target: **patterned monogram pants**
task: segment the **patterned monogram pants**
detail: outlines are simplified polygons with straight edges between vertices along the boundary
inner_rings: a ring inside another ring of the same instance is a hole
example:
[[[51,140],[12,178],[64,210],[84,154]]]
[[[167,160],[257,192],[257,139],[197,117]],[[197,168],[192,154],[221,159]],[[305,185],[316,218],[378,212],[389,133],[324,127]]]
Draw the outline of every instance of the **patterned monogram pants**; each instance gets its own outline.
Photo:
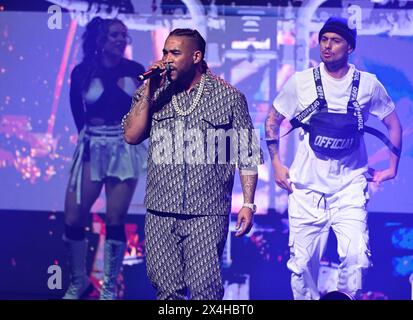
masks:
[[[145,224],[146,252],[148,277],[157,291],[157,300],[169,300],[186,299],[188,290],[190,299],[197,300],[219,300],[223,298],[224,292],[220,268],[220,261],[227,237],[229,224],[229,216],[215,216],[179,215],[148,211],[146,215]]]

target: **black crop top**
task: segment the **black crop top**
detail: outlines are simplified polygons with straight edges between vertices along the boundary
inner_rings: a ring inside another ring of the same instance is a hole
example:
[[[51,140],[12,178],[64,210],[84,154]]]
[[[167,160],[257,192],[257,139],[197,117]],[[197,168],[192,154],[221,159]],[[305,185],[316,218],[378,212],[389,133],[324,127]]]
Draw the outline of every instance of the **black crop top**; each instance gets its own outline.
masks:
[[[136,89],[136,85],[133,81],[137,76],[145,71],[143,66],[136,62],[129,60],[123,58],[120,63],[116,66],[109,68],[99,65],[91,80],[87,90],[82,90],[82,83],[84,82],[88,72],[83,62],[76,66],[71,75],[70,99],[71,109],[78,132],[84,127],[85,123],[90,125],[90,120],[94,118],[98,118],[103,120],[105,125],[115,125],[120,123],[123,116],[129,111],[132,101],[131,96]]]

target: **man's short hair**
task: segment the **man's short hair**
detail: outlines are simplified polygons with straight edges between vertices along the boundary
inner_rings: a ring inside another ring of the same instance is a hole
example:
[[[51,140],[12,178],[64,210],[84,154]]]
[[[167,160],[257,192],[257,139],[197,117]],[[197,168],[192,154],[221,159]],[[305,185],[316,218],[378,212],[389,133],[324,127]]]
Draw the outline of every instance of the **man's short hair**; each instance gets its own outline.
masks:
[[[196,29],[182,28],[179,28],[172,30],[168,36],[168,37],[173,36],[182,37],[186,37],[191,39],[196,43],[197,47],[197,49],[201,51],[203,58],[205,57],[205,53],[206,43],[204,39],[201,35]]]

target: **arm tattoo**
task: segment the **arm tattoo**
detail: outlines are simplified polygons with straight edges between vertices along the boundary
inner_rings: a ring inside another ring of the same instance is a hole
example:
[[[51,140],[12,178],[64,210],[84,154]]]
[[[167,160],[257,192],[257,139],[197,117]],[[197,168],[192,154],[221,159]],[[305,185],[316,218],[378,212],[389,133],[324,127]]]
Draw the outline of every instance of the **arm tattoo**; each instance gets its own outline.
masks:
[[[270,111],[265,122],[265,130],[266,140],[280,139],[279,138],[279,133],[280,125],[284,117],[275,109],[274,108],[270,110]]]
[[[240,179],[243,192],[244,200],[245,203],[253,203],[254,201],[254,197],[257,184],[258,176],[258,174],[240,174]]]
[[[131,120],[130,113],[133,108],[135,107],[133,105],[132,109],[125,115],[124,120],[122,124],[123,130],[123,132],[131,127]]]
[[[267,142],[267,145],[271,159],[271,160],[275,158],[279,152],[279,140],[273,140],[275,141]]]
[[[126,116],[126,118],[124,124],[124,130],[126,130],[130,128],[132,124],[132,119],[133,117],[138,118],[142,112],[151,102],[151,101],[147,96],[143,95],[139,98],[139,100],[134,103],[131,109]],[[146,101],[147,103],[144,102]]]
[[[145,100],[141,98],[134,106],[132,113],[134,117],[139,117],[142,112],[147,106],[148,105],[144,102]]]
[[[271,159],[273,159],[278,153],[279,147],[280,129],[280,125],[285,116],[279,113],[276,109],[272,108],[270,111],[265,122],[265,133],[267,144]]]

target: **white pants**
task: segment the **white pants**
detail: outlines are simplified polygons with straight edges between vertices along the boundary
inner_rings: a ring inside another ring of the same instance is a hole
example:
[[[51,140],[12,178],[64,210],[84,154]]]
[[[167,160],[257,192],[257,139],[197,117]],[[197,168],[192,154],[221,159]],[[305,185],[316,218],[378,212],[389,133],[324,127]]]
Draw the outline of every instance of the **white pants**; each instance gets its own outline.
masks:
[[[330,226],[337,237],[338,253],[340,261],[337,288],[338,290],[345,291],[354,295],[362,288],[363,271],[370,266],[370,253],[368,245],[368,234],[366,205],[368,200],[367,182],[364,176],[360,176],[342,190],[334,194],[325,194],[307,189],[299,189],[295,187],[289,197],[289,220],[290,234],[289,238],[290,256],[287,266],[292,273],[291,282],[294,299],[303,300],[319,299],[320,295],[317,286],[320,260],[325,252]]]

